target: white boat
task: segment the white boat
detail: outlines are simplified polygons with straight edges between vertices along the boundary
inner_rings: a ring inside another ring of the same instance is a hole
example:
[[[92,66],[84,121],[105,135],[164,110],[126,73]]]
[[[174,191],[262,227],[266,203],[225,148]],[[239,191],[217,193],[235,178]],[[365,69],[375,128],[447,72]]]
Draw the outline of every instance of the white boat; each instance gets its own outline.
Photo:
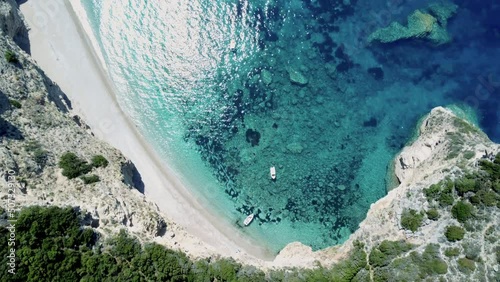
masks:
[[[229,49],[232,51],[236,51],[236,41],[233,39],[230,40]]]
[[[244,222],[243,222],[245,226],[247,226],[252,222],[254,218],[254,214],[251,214],[245,218]]]
[[[274,166],[270,168],[270,173],[271,179],[274,179],[272,180],[276,179],[276,170]]]

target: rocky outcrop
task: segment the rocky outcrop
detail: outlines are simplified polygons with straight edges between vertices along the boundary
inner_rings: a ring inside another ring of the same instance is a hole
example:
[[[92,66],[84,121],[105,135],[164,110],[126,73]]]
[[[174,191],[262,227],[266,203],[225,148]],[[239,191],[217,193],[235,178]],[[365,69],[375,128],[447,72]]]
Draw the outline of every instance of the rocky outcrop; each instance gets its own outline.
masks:
[[[447,43],[451,41],[451,37],[446,30],[448,19],[454,15],[458,7],[456,5],[448,3],[448,4],[431,4],[426,11],[416,10],[408,17],[408,23],[406,27],[397,22],[391,23],[388,27],[377,30],[368,37],[369,42],[377,41],[383,43],[389,43],[401,40],[414,39],[421,39],[426,40],[437,46]]]
[[[426,117],[422,119],[418,127],[419,136],[413,143],[405,147],[394,160],[395,173],[400,182],[399,186],[390,191],[385,197],[372,204],[365,220],[361,222],[358,230],[350,236],[349,240],[341,245],[314,252],[309,248],[299,243],[290,244],[280,252],[275,261],[279,263],[286,263],[301,262],[311,262],[318,261],[325,265],[334,264],[351,250],[355,241],[363,242],[367,251],[384,240],[403,240],[424,247],[429,243],[437,243],[442,241],[445,227],[455,220],[447,216],[437,221],[428,221],[415,233],[403,229],[400,224],[401,213],[405,209],[425,210],[428,206],[427,200],[423,194],[423,189],[448,177],[453,178],[460,177],[469,170],[477,169],[477,161],[481,159],[485,152],[500,152],[500,146],[490,141],[485,134],[472,124],[458,117],[448,109],[440,107],[434,109]],[[464,157],[464,152],[474,152],[473,156]]]

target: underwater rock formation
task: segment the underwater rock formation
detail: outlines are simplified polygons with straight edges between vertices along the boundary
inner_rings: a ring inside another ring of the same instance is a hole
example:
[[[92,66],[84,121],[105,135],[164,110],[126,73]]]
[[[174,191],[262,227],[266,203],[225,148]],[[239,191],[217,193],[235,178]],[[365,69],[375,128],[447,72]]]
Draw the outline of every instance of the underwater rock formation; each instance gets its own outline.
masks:
[[[407,39],[423,39],[431,42],[433,45],[438,46],[450,42],[451,38],[446,29],[448,19],[456,13],[458,6],[453,4],[431,4],[425,11],[415,10],[408,18],[408,22],[407,26],[394,22],[387,27],[379,29],[372,33],[368,38],[369,42],[377,41],[383,43],[389,43]]]
[[[303,74],[296,70],[291,68],[288,68],[287,70],[289,75],[290,81],[294,84],[302,86],[305,86],[307,83],[308,85],[308,80]]]

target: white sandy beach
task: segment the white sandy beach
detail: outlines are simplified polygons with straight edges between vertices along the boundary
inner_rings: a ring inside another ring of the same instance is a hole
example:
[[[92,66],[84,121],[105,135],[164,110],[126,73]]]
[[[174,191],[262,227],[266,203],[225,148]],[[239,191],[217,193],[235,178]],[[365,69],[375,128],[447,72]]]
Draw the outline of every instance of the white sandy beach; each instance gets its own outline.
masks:
[[[169,167],[157,158],[149,146],[138,133],[134,126],[119,107],[115,99],[114,88],[99,60],[94,53],[70,3],[78,0],[55,1],[39,0],[29,0],[20,7],[28,25],[32,57],[51,79],[56,82],[72,102],[73,113],[80,115],[91,128],[95,135],[118,149],[134,163],[140,173],[145,186],[146,196],[158,205],[160,210],[172,220],[184,227],[189,233],[201,239],[209,248],[222,255],[235,257],[253,264],[260,260],[272,260],[273,256],[263,248],[259,247],[236,228],[220,220],[214,212],[208,210],[199,199],[196,199],[176,176]],[[189,251],[200,246],[195,244],[184,242],[179,238],[181,248]]]

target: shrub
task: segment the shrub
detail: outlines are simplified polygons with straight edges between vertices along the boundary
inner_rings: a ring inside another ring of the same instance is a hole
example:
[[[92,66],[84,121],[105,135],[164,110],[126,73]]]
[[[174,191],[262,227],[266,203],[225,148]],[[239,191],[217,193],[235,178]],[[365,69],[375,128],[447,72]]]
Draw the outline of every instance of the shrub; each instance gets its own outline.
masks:
[[[13,63],[17,63],[18,61],[16,54],[11,50],[7,50],[4,55],[6,60],[8,61],[6,62]]]
[[[459,258],[457,262],[458,262],[459,270],[464,273],[469,273],[474,271],[476,267],[475,264],[475,262],[466,258]]]
[[[460,249],[458,248],[447,248],[444,253],[446,255],[444,256],[451,257],[456,257],[456,256],[460,255]]]
[[[441,185],[439,182],[438,184],[434,184],[432,185],[428,188],[426,188],[423,190],[426,197],[428,201],[438,198],[441,190]]]
[[[468,192],[473,191],[473,192],[477,191],[477,184],[475,179],[467,178],[462,178],[464,179],[457,180],[455,184],[455,187],[459,195],[462,195]]]
[[[469,159],[473,158],[475,156],[475,152],[471,151],[467,151],[463,153],[464,158]]]
[[[68,152],[62,155],[59,164],[59,168],[63,169],[62,174],[68,178],[72,179],[87,173],[91,171],[92,167],[85,161],[79,158],[74,153]]]
[[[495,206],[497,201],[497,196],[495,192],[491,191],[480,190],[476,195],[484,205],[489,206]]]
[[[453,204],[454,202],[454,198],[452,194],[450,193],[442,193],[439,198],[438,200],[441,207],[445,207]]]
[[[459,241],[463,239],[465,234],[465,230],[462,228],[458,226],[448,226],[445,232],[445,235],[448,241],[452,242]]]
[[[371,266],[376,267],[382,267],[387,265],[395,258],[401,254],[407,252],[413,248],[413,245],[402,241],[391,241],[383,240],[378,247],[374,247],[371,252],[369,256],[369,261]]]
[[[109,163],[107,159],[104,156],[100,155],[95,155],[94,157],[93,155],[91,162],[92,162],[92,166],[97,167],[95,168],[102,167],[107,167]]]
[[[20,109],[22,106],[20,102],[16,100],[12,99],[9,99],[9,101],[10,105],[18,109]]]
[[[100,180],[99,176],[95,175],[88,175],[90,176],[85,175],[83,176],[79,177],[83,180],[84,184],[90,184],[95,183],[100,181]]]
[[[455,218],[460,222],[464,222],[468,219],[472,217],[473,206],[463,201],[460,201],[453,206],[451,211],[454,218]]]
[[[417,231],[420,226],[421,226],[423,219],[423,214],[419,213],[415,210],[411,209],[407,210],[404,210],[401,216],[401,226],[404,228],[413,232]]]
[[[426,211],[427,216],[429,219],[434,221],[438,219],[439,218],[439,214],[437,210],[435,209],[430,209]]]

